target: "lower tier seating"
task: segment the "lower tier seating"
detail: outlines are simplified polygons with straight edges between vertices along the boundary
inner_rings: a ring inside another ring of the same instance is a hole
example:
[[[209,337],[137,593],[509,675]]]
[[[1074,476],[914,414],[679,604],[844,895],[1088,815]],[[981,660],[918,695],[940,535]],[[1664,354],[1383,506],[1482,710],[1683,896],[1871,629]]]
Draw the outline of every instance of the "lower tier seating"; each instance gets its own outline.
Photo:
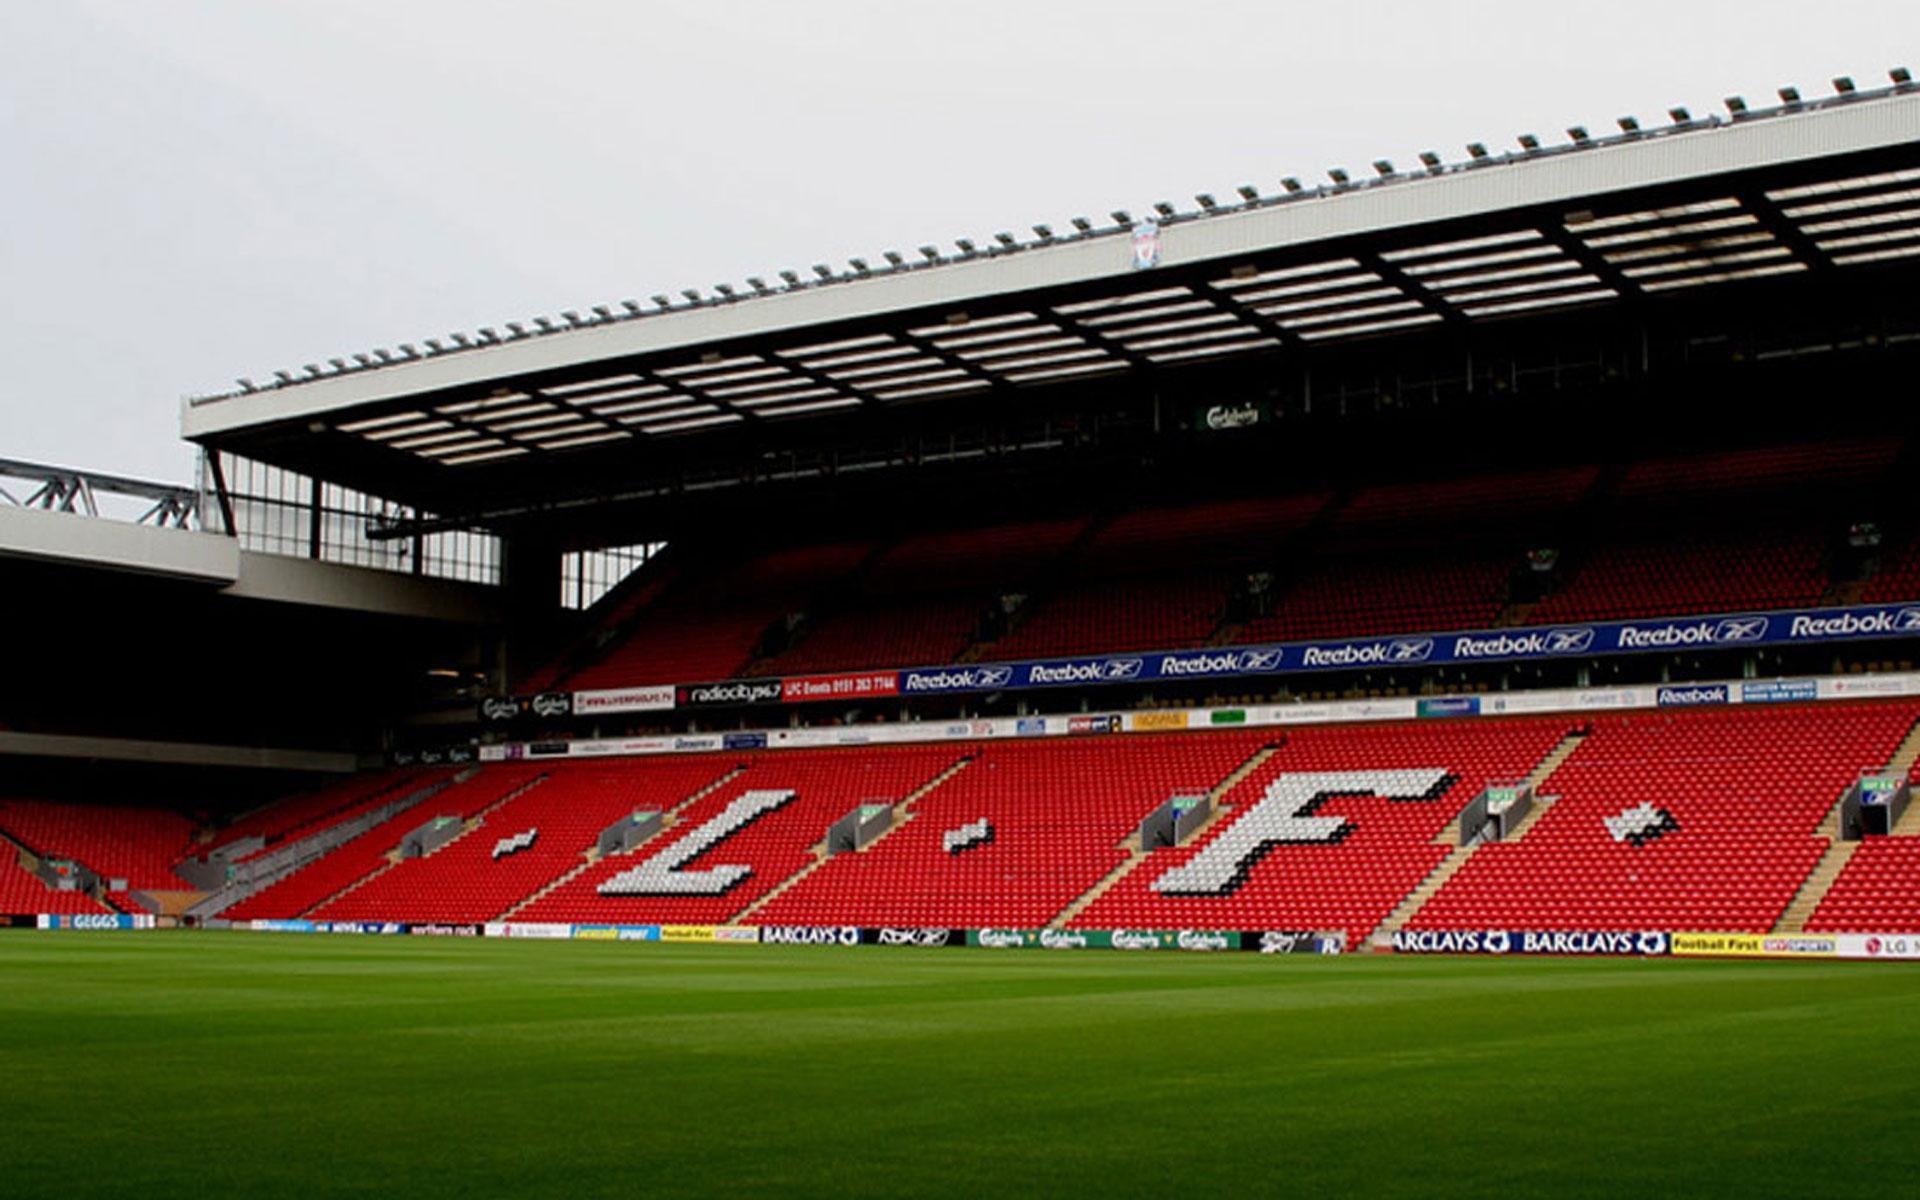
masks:
[[[1528,720],[1311,728],[1286,731],[1284,745],[1226,797],[1226,809],[1206,834],[1188,846],[1155,852],[1072,922],[1082,928],[1172,928],[1344,930],[1353,943],[1364,939],[1448,852],[1435,838],[1487,784],[1524,778],[1568,732],[1568,720]]]
[[[704,756],[644,761],[625,767],[555,764],[540,782],[491,812],[479,826],[427,856],[404,860],[366,885],[314,911],[318,919],[478,923],[494,919],[579,864],[605,828],[633,812],[648,809],[668,811],[736,768],[733,760]],[[497,855],[502,839],[534,834],[526,847]]]
[[[405,836],[431,816],[469,817],[539,777],[539,769],[533,766],[514,764],[488,767],[463,782],[457,782],[425,798],[312,863],[219,914],[229,920],[296,918],[383,867]]]
[[[118,805],[67,804],[33,800],[0,800],[0,829],[43,858],[72,860],[109,880],[125,879],[129,889],[187,890],[192,886],[174,874],[173,867],[187,851],[193,835],[193,822],[167,809]]]
[[[1580,719],[1562,715],[777,751],[569,763],[491,765],[224,914],[228,916],[474,922],[496,919],[582,923],[770,924],[1030,928],[1061,921],[1078,928],[1339,930],[1365,940],[1430,879],[1435,893],[1410,916],[1411,929],[1772,930],[1829,845],[1822,825],[1859,770],[1887,762],[1920,716],[1920,701],[1887,701],[1635,712]],[[1814,928],[1894,932],[1920,927],[1920,838],[1865,842],[1815,915]],[[1540,786],[1541,808],[1517,838],[1465,850],[1449,876],[1433,874],[1456,851],[1455,816],[1483,788],[1540,772],[1557,746],[1568,751]],[[1185,846],[1138,852],[1128,842],[1145,816],[1171,797],[1214,792],[1243,769],[1210,823]],[[826,829],[860,805],[911,799],[892,829],[861,851],[822,857]],[[427,857],[390,864],[392,850],[429,815],[470,818],[487,809],[483,823]],[[632,851],[590,862],[588,852],[605,826],[644,808],[670,813],[666,826]]]
[[[1417,915],[1411,928],[1716,930],[1762,932],[1772,929],[1830,843],[1819,831],[1822,820],[1863,767],[1885,762],[1916,719],[1911,703],[1726,709],[1624,715],[1594,721],[1593,732],[1540,789],[1558,797],[1520,841],[1484,844]]]
[[[1806,926],[1810,931],[1901,933],[1920,933],[1920,838],[1905,837],[1889,838],[1876,837],[1861,841]]]
[[[18,865],[11,847],[0,845],[0,914],[28,915],[43,914],[98,914],[111,911],[83,892],[55,890]]]
[[[1096,738],[1066,743],[1012,742],[981,745],[964,768],[914,805],[910,820],[862,852],[837,856],[753,915],[758,923],[944,926],[1036,926],[1049,921],[1127,859],[1121,843],[1151,811],[1173,795],[1209,791],[1220,784],[1272,735],[1250,731],[1225,734],[1176,734]],[[992,835],[958,851],[949,850],[946,835],[985,819]]]
[[[612,856],[515,914],[520,920],[589,923],[720,923],[728,920],[815,861],[813,848],[824,841],[829,826],[863,803],[897,803],[939,776],[965,752],[961,747],[935,745],[870,751],[857,749],[776,752],[757,757],[740,774],[675,815],[673,823],[629,854]]]

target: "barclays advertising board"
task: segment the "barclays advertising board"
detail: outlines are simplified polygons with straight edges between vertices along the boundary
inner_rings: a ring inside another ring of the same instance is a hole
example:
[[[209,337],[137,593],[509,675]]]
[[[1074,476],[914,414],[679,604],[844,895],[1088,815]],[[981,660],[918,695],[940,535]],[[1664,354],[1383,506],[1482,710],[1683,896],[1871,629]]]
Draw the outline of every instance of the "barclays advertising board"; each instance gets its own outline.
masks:
[[[900,672],[900,694],[974,693],[1049,687],[1250,676],[1299,672],[1504,662],[1617,654],[1806,644],[1872,638],[1920,637],[1920,605],[1857,607],[1590,623],[1532,629],[1481,630],[1429,635],[1364,638],[1250,647],[1214,648],[913,669]]]

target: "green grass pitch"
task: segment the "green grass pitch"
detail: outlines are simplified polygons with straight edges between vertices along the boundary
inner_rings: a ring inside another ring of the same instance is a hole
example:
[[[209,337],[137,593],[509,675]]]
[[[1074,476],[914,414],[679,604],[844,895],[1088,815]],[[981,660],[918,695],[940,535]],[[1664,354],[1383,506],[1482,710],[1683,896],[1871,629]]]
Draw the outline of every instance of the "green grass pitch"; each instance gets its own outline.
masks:
[[[202,933],[58,934],[0,934],[0,1194],[19,1197],[538,1196],[1266,1195],[1336,1196],[1909,1195],[1919,1174],[1920,969],[1888,964],[1292,957],[1101,952],[714,947]]]

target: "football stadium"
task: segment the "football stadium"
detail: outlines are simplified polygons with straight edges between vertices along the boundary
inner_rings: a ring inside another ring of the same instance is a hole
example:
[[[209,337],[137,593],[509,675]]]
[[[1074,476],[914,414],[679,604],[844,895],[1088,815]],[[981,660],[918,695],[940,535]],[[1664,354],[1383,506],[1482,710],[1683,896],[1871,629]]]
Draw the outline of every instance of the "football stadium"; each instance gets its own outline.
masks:
[[[1920,86],[1899,70],[1776,95],[1270,183],[342,354],[185,401],[179,427],[201,464],[190,484],[0,461],[0,569],[16,602],[0,699],[0,1141],[9,1195],[937,1194],[1874,1195],[1912,1187],[1920,951],[1920,515],[1909,489],[1920,460]]]

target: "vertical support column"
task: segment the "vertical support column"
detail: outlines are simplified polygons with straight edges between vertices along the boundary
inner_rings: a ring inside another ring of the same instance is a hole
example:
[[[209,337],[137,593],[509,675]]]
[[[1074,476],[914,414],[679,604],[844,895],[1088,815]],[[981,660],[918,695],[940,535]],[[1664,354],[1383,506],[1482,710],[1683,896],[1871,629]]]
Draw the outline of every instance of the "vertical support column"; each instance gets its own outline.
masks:
[[[316,477],[310,481],[309,504],[308,558],[318,562],[322,557],[323,521],[323,486],[320,480]]]
[[[501,585],[505,600],[506,624],[502,632],[499,670],[504,677],[498,681],[503,688],[541,666],[554,649],[552,638],[558,606],[558,588],[561,554],[557,542],[550,538],[515,532],[501,535]]]

